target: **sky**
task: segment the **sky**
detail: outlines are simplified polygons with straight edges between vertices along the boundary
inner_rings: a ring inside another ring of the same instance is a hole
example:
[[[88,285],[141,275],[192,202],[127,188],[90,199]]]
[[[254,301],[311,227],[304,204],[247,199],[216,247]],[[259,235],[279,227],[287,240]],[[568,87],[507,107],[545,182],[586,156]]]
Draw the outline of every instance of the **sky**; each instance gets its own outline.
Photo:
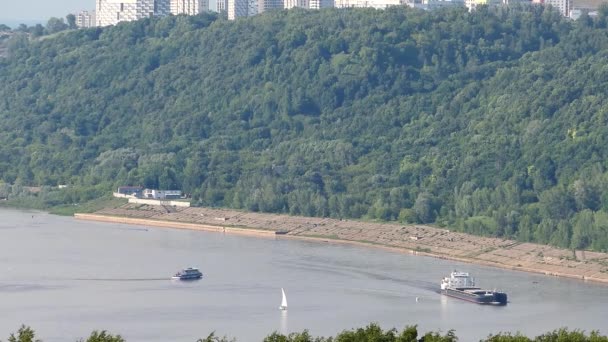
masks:
[[[44,23],[51,17],[64,17],[69,13],[74,13],[83,10],[94,10],[95,6],[95,0],[0,0],[0,22],[11,26],[15,26],[19,23],[23,22],[27,24]]]

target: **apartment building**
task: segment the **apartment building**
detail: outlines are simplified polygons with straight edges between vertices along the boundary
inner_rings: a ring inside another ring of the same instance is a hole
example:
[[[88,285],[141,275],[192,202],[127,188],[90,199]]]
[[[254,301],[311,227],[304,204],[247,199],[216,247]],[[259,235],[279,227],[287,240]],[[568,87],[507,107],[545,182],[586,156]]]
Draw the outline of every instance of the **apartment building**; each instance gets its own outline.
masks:
[[[208,0],[170,0],[170,13],[176,15],[182,14],[191,15],[196,15],[203,12],[209,10],[209,4]]]
[[[227,15],[229,20],[234,20],[240,17],[246,17],[251,14],[249,14],[249,2],[252,0],[227,0]]]
[[[570,14],[570,1],[568,0],[544,0],[544,5],[549,5],[557,9],[561,14],[565,16],[569,16]]]
[[[465,6],[471,11],[475,10],[478,6],[484,6],[482,5],[490,6],[499,5],[503,4],[503,0],[465,0]]]
[[[283,5],[285,9],[298,8],[309,8],[309,0],[284,0]]]
[[[168,15],[170,12],[170,0],[96,0],[96,26],[103,26],[114,25],[123,21],[132,21],[141,19],[147,17]]]
[[[444,7],[456,7],[454,6],[465,7],[465,0],[408,0],[406,5],[413,8],[417,8],[425,10],[433,10]]]
[[[221,13],[227,11],[228,5],[228,1],[226,0],[216,0],[216,12]]]
[[[320,9],[325,8],[334,7],[334,0],[309,0],[309,8],[312,9]]]
[[[95,15],[95,11],[81,11],[81,12],[75,15],[76,20],[76,24],[78,28],[87,28],[94,27],[96,26]]]
[[[284,7],[284,0],[258,0],[257,3],[258,6],[257,11],[258,14],[270,10],[283,9]]]
[[[403,4],[401,0],[335,0],[334,6],[338,8],[347,8],[351,7],[358,8],[366,8],[370,7],[380,9],[384,9],[391,6],[397,6]]]

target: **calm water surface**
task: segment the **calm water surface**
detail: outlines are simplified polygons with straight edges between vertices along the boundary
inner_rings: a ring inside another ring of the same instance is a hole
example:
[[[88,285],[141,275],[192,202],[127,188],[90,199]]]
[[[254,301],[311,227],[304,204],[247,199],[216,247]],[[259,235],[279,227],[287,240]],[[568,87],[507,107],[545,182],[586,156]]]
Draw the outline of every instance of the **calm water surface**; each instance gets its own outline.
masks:
[[[420,332],[455,329],[461,341],[477,341],[491,333],[507,331],[536,335],[561,327],[608,332],[608,286],[472,265],[352,246],[333,245],[281,239],[257,238],[211,233],[81,221],[39,213],[0,209],[0,339],[4,339],[23,323],[32,326],[45,342],[74,341],[100,329],[120,334],[129,341],[194,341],[213,332],[246,341],[260,341],[274,330],[285,333],[308,329],[314,335],[331,336],[343,330],[378,322],[385,328],[417,324]],[[481,306],[437,294],[439,280],[454,269],[472,272],[482,287],[499,288],[508,292],[510,303],[505,307]],[[198,266],[205,275],[202,280],[193,282],[170,281],[169,276],[186,266]],[[281,287],[285,288],[289,305],[288,313],[280,313]]]

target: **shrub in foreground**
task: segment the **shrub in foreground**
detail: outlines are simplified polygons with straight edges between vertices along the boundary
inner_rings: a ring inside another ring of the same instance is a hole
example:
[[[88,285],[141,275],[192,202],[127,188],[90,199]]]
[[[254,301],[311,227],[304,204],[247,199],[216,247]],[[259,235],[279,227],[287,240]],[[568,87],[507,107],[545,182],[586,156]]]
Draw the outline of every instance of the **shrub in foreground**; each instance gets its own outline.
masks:
[[[263,342],[455,342],[459,341],[453,329],[444,334],[437,332],[429,332],[419,337],[417,325],[405,327],[401,332],[394,328],[385,331],[375,322],[363,328],[343,331],[334,337],[312,337],[307,329],[302,332],[296,332],[286,335],[274,332],[263,339]],[[608,342],[608,337],[600,335],[599,331],[592,331],[588,336],[584,331],[576,330],[571,331],[566,328],[561,328],[533,338],[526,337],[520,333],[513,334],[509,333],[501,333],[489,336],[479,342]],[[17,332],[10,335],[7,342],[44,342],[36,338],[34,330],[27,326],[22,325]],[[104,330],[94,332],[85,340],[81,339],[77,342],[127,342],[119,335],[113,335]],[[195,342],[236,342],[236,339],[231,339],[225,336],[219,337],[213,332],[205,338],[200,338]]]

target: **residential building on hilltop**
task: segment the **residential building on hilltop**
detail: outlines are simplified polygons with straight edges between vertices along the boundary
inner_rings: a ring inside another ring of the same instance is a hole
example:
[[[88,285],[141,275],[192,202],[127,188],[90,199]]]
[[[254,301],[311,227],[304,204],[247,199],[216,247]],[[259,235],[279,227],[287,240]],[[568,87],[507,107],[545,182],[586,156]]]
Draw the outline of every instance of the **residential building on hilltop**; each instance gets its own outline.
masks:
[[[250,15],[248,10],[249,0],[227,0],[227,15],[229,20],[234,20],[240,17],[246,17]]]
[[[170,11],[170,0],[96,0],[96,26],[103,26],[114,25],[123,21],[133,21],[148,17],[169,15]]]
[[[544,0],[544,5],[549,5],[557,9],[561,14],[565,16],[569,16],[570,14],[570,0]]]
[[[401,0],[335,0],[334,6],[338,8],[350,8],[348,7],[357,8],[367,8],[371,7],[373,8],[384,9],[390,6],[397,6],[403,4]]]
[[[284,0],[283,5],[285,9],[298,8],[309,8],[309,0]]]
[[[478,6],[482,6],[485,5],[489,6],[502,4],[504,2],[501,0],[465,0],[465,6],[471,11],[475,10]]]
[[[258,6],[257,11],[258,14],[270,10],[283,9],[284,7],[284,0],[258,0],[257,3]]]
[[[483,5],[490,6],[508,5],[517,4],[528,4],[532,3],[532,0],[465,0],[465,4],[469,11],[475,10],[479,6]],[[543,0],[537,0],[540,1],[545,1]]]
[[[258,0],[248,0],[247,5],[247,12],[248,10],[247,16],[253,16],[257,14],[258,14]]]
[[[334,7],[334,0],[309,0],[309,8],[312,9],[318,9]]]
[[[427,10],[433,10],[439,8],[445,7],[460,6],[465,7],[465,0],[411,0],[406,3],[409,7],[422,9]]]
[[[170,13],[176,15],[182,14],[191,15],[196,15],[203,12],[209,10],[209,5],[208,0],[170,0]]]
[[[76,19],[76,24],[78,28],[87,28],[94,27],[96,26],[95,15],[95,11],[90,12],[86,11],[81,11],[81,12],[75,15]]]
[[[221,13],[227,11],[228,5],[228,1],[226,0],[216,0],[216,12]]]
[[[608,0],[532,0],[532,4],[549,5],[558,10],[561,14],[574,20],[576,20],[584,14],[591,16],[597,16],[599,8],[604,4],[608,4]]]
[[[570,0],[569,5],[569,17],[575,20],[579,18],[584,14],[591,16],[591,17],[599,15],[598,9],[603,5],[608,4],[608,0]]]

